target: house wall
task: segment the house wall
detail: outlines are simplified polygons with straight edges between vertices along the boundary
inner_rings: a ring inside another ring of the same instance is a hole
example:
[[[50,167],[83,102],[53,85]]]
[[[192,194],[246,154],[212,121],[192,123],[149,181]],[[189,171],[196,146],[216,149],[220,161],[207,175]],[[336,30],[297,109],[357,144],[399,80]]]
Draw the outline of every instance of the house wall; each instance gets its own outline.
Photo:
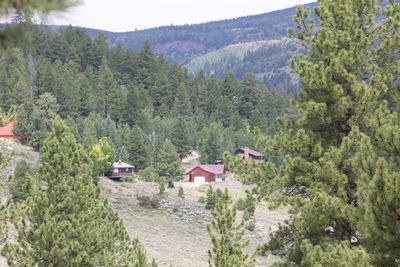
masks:
[[[189,175],[189,180],[190,182],[194,182],[194,177],[199,176],[204,176],[206,182],[211,182],[215,181],[215,174],[210,173],[205,171],[198,167],[197,166]]]
[[[17,139],[15,135],[0,135],[0,138],[12,140],[16,140]]]
[[[128,168],[128,170],[125,169],[127,168],[117,168],[119,174],[120,173],[133,173],[134,171],[134,169],[132,168]]]

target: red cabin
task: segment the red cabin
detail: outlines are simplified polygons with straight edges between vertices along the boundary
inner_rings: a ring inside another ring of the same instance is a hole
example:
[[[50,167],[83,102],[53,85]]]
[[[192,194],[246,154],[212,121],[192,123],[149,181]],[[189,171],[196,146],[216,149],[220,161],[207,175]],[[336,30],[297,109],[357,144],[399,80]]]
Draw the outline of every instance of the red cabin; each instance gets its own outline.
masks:
[[[12,140],[16,140],[17,138],[13,132],[14,125],[14,121],[9,122],[9,123],[2,127],[0,127],[0,138],[10,139]]]
[[[221,165],[198,165],[190,170],[185,174],[189,176],[189,181],[192,182],[200,183],[207,182],[214,182],[219,179],[223,179],[222,178],[226,171],[225,166],[220,164]]]

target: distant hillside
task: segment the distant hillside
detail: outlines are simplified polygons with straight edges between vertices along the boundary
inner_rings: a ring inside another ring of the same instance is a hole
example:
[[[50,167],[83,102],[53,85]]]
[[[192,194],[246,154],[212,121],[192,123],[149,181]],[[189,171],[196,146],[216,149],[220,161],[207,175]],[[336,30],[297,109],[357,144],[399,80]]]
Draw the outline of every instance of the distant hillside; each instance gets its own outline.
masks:
[[[282,87],[288,91],[296,91],[298,86],[289,73],[288,64],[288,59],[299,50],[297,46],[286,39],[288,28],[293,27],[293,17],[296,11],[296,7],[262,14],[212,22],[191,25],[173,26],[165,26],[143,30],[119,33],[90,29],[86,29],[94,37],[101,33],[105,35],[112,46],[119,43],[136,51],[140,50],[145,40],[150,40],[156,54],[164,53],[168,60],[186,65],[192,73],[204,68],[207,74],[215,74],[219,76],[224,72],[233,71],[240,79],[246,71],[255,74],[271,88]],[[313,8],[317,4],[313,3],[305,6]]]
[[[109,40],[111,44],[115,44],[119,42],[135,50],[139,50],[145,40],[150,40],[154,47],[156,53],[163,52],[171,60],[180,63],[187,63],[193,58],[224,47],[233,44],[269,40],[278,40],[287,36],[287,29],[293,26],[292,20],[296,10],[296,7],[286,9],[262,14],[231,19],[198,24],[177,26],[165,26],[143,30],[120,33],[116,33],[89,29],[90,33],[94,36],[102,32]],[[305,6],[311,7],[315,6],[314,2]]]
[[[282,89],[288,92],[297,92],[299,85],[299,80],[291,71],[288,65],[291,56],[301,52],[301,47],[295,41],[285,38],[278,40],[258,41],[231,45],[211,52],[193,59],[185,66],[192,75],[197,73],[203,69],[207,76],[214,75],[220,78],[225,72],[233,72],[237,78],[242,79],[246,73],[254,73],[259,80],[264,82],[268,87],[276,89]]]

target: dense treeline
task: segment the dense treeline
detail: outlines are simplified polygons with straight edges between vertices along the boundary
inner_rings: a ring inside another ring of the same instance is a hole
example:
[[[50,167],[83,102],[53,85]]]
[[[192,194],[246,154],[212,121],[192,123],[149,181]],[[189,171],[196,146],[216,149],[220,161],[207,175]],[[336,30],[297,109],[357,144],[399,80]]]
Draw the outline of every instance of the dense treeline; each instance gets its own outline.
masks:
[[[0,75],[1,79],[0,106],[5,111],[13,105],[18,106],[16,133],[23,137],[23,141],[39,150],[42,142],[51,130],[53,119],[58,115],[67,120],[69,124],[75,131],[76,137],[89,149],[102,137],[108,137],[115,147],[118,157],[135,162],[142,162],[140,168],[150,164],[156,144],[172,138],[174,134],[173,129],[179,118],[184,120],[183,126],[189,136],[190,148],[203,150],[203,162],[222,160],[222,151],[242,145],[253,145],[254,141],[248,130],[260,125],[263,132],[274,132],[276,127],[275,119],[279,115],[283,114],[288,107],[286,98],[258,84],[254,76],[249,73],[241,84],[232,74],[227,74],[220,81],[214,77],[207,79],[202,71],[192,80],[188,75],[185,69],[176,64],[169,64],[163,55],[155,56],[149,42],[145,42],[140,52],[136,53],[119,45],[110,49],[105,38],[102,34],[92,40],[86,30],[69,28],[54,32],[43,31],[39,26],[30,26],[29,35],[19,46],[2,51],[0,57]],[[207,151],[207,142],[211,142],[220,148],[218,154],[209,158]]]

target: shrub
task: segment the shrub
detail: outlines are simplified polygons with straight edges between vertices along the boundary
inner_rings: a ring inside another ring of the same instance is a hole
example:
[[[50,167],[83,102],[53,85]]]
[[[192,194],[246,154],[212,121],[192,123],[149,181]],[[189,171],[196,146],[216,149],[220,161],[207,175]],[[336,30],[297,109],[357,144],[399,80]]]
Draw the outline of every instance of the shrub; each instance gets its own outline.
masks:
[[[175,206],[175,208],[174,206],[172,211],[174,212],[178,212],[178,207]]]
[[[30,167],[27,161],[23,160],[22,161],[18,163],[15,170],[13,179],[11,179],[10,183],[9,188],[15,202],[16,201],[17,202],[25,200],[28,194],[29,188],[30,187],[32,186],[31,182],[34,182],[33,171]]]
[[[206,198],[203,196],[201,196],[198,200],[199,203],[204,204],[206,203]]]
[[[156,170],[153,166],[151,166],[139,171],[139,174],[140,180],[147,182],[158,182],[159,178],[159,177]]]
[[[205,208],[209,210],[215,209],[214,208],[219,199],[222,197],[223,193],[220,189],[218,189],[214,191],[212,187],[210,186],[207,192],[206,203]]]
[[[157,195],[152,196],[152,197],[144,195],[142,196],[137,196],[137,198],[139,206],[149,209],[158,209],[160,206],[160,197]]]
[[[163,180],[161,178],[159,181],[159,195],[163,195],[165,192],[165,184]]]
[[[245,201],[242,199],[238,199],[240,200],[237,200],[236,204],[236,208],[241,211],[243,211],[245,208]]]
[[[254,221],[249,221],[246,225],[246,229],[249,231],[253,232],[255,229],[255,225]]]
[[[251,217],[254,216],[256,205],[256,201],[254,197],[252,192],[248,190],[246,190],[246,197],[244,201],[245,202],[244,205],[245,209],[248,211],[248,215]]]
[[[184,191],[182,187],[180,187],[178,193],[178,197],[182,198],[183,200],[185,196],[184,195]]]

